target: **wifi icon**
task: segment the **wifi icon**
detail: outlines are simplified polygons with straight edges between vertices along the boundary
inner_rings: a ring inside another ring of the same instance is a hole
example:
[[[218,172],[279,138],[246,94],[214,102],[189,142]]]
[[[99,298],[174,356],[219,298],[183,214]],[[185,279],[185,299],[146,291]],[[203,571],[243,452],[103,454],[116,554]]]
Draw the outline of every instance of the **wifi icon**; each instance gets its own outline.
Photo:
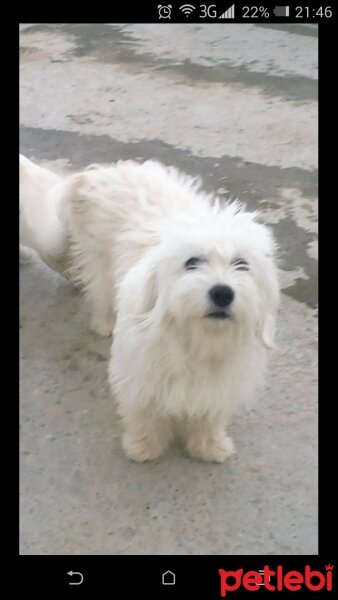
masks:
[[[191,13],[195,10],[196,6],[195,8],[194,6],[189,4],[186,4],[179,7],[179,9],[184,13],[186,17],[189,17]]]

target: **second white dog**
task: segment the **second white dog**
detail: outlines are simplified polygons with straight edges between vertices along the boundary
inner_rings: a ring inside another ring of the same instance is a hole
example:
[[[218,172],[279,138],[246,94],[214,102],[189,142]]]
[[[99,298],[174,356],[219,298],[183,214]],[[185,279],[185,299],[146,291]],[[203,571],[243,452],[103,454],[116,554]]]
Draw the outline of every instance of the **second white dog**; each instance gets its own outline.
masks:
[[[269,230],[237,203],[227,204],[201,191],[197,181],[151,160],[141,165],[127,160],[109,168],[97,168],[74,176],[69,187],[71,237],[73,241],[73,270],[84,287],[92,308],[92,327],[102,335],[114,333],[109,377],[125,427],[123,446],[128,456],[139,461],[155,459],[166,450],[177,424],[190,455],[206,460],[222,462],[233,450],[233,444],[225,429],[232,415],[241,404],[248,402],[263,380],[265,367],[265,346],[272,346],[279,293],[274,257],[275,245]]]

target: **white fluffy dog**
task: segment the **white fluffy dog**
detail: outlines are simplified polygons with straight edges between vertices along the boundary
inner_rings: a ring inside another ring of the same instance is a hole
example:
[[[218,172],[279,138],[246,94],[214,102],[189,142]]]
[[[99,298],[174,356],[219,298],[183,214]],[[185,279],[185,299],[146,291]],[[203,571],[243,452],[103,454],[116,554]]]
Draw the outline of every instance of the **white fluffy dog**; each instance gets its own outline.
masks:
[[[138,461],[156,459],[167,449],[177,423],[190,455],[204,460],[221,462],[233,452],[233,444],[225,429],[232,415],[241,404],[249,401],[264,375],[266,346],[272,346],[279,293],[274,256],[276,246],[268,229],[236,202],[227,204],[201,191],[198,181],[153,161],[141,164],[126,160],[112,167],[89,170],[71,177],[67,192],[70,205],[70,228],[73,245],[73,268],[84,287],[92,308],[92,327],[100,334],[114,334],[109,371],[110,382],[125,426],[123,445],[127,456]]]
[[[50,267],[61,274],[65,274],[69,247],[68,236],[63,204],[65,180],[49,170],[35,164],[21,154],[19,158],[20,178],[20,260],[27,261],[33,256],[32,249],[36,251],[44,262]]]

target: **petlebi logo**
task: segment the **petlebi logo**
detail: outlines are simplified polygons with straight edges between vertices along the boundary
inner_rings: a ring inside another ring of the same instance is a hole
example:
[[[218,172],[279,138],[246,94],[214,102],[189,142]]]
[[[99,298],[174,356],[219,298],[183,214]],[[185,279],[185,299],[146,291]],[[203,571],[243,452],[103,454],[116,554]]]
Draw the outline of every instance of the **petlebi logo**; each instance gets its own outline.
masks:
[[[286,571],[283,566],[279,565],[273,569],[266,565],[259,571],[252,570],[248,571],[241,569],[230,571],[219,569],[218,571],[220,578],[220,596],[225,597],[230,593],[236,591],[242,587],[248,591],[256,591],[260,589],[260,586],[264,586],[267,591],[301,591],[308,590],[313,592],[320,591],[332,591],[332,585],[333,565],[329,564],[321,571],[313,570],[307,564],[303,571],[293,570]]]

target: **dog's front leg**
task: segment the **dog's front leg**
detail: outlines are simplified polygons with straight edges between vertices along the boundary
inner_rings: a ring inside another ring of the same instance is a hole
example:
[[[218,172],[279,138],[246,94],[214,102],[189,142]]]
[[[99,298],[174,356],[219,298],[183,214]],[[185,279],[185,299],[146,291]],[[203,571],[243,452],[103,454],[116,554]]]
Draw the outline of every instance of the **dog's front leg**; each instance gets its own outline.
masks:
[[[109,289],[107,290],[102,285],[101,288],[98,286],[90,290],[87,294],[92,307],[91,326],[92,331],[102,336],[108,336],[112,334],[115,323],[115,317],[112,304],[111,293]]]
[[[96,311],[92,313],[91,324],[91,330],[101,336],[109,336],[113,333],[115,319],[114,318],[112,311],[100,312]]]
[[[162,415],[154,412],[152,408],[148,407],[147,408],[135,410],[123,415],[125,430],[123,437],[123,447],[128,457],[139,462],[142,462],[156,459],[166,451],[172,436],[171,429],[171,424],[168,417]]]
[[[188,420],[185,427],[186,449],[191,456],[202,460],[216,462],[222,462],[234,452],[234,446],[231,438],[225,433],[225,428],[219,420],[209,420],[206,418],[195,418]]]

